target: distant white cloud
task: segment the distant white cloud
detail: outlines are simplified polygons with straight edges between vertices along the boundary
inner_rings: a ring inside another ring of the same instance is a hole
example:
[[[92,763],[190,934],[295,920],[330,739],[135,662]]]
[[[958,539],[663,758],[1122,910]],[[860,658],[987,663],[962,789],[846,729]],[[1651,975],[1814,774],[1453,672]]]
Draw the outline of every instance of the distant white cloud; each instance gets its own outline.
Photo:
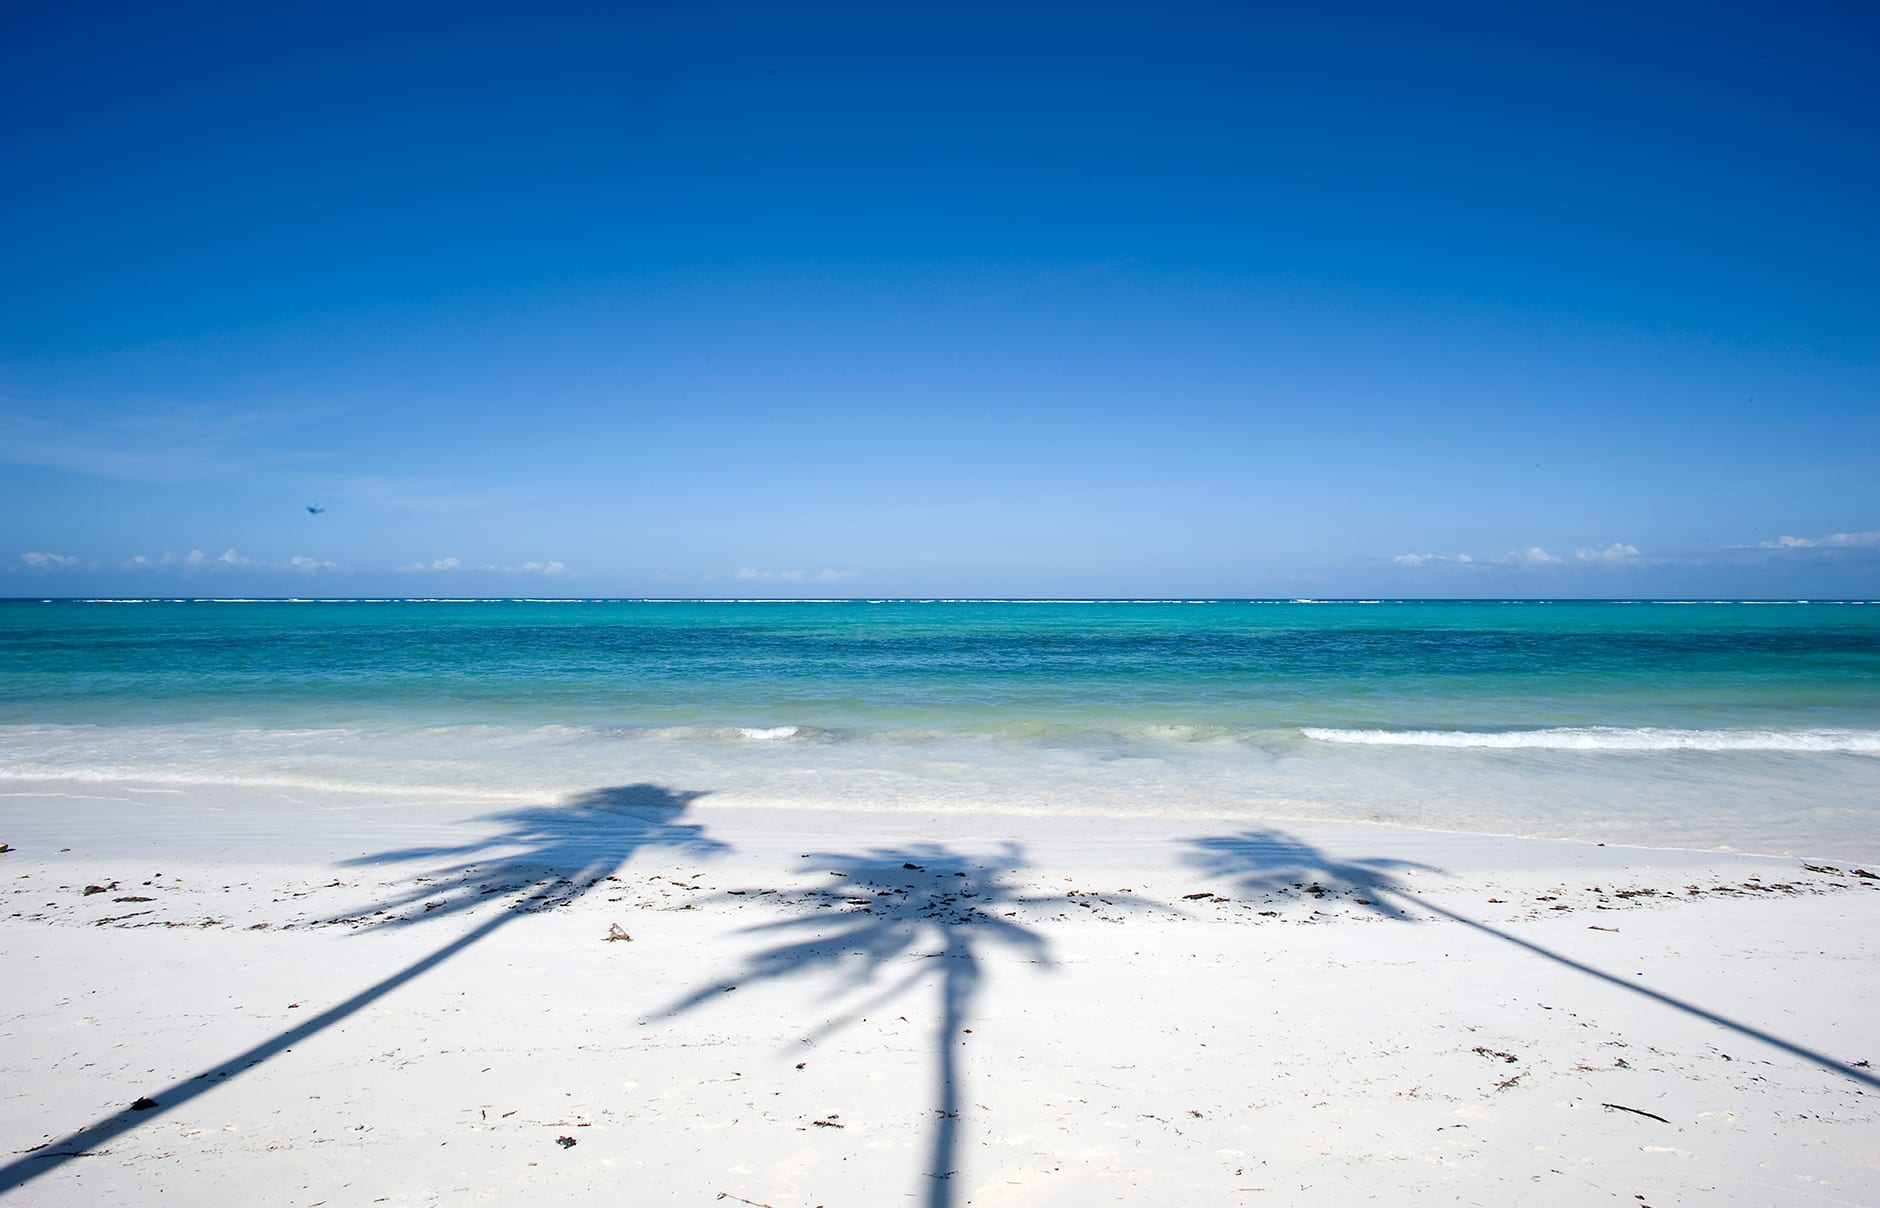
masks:
[[[448,572],[464,570],[516,574],[535,574],[550,577],[562,575],[566,572],[566,564],[558,560],[532,560],[516,565],[503,565],[488,563],[471,565],[454,556],[447,556],[428,562],[417,561],[396,567],[399,572]]]
[[[41,571],[67,570],[76,568],[81,560],[76,556],[34,551],[20,554],[20,561],[31,569]]]
[[[1775,541],[1761,542],[1757,548],[1776,549],[1861,548],[1880,547],[1880,531],[1837,533],[1818,538],[1804,538],[1785,535]]]
[[[1406,553],[1393,556],[1392,561],[1397,565],[1413,567],[1442,566],[1473,567],[1479,565],[1516,566],[1534,568],[1566,564],[1569,560],[1540,546],[1533,546],[1479,562],[1469,554]],[[1637,546],[1616,542],[1604,548],[1575,550],[1573,561],[1604,565],[1619,565],[1640,558]]]
[[[199,569],[208,565],[209,557],[201,549],[192,549],[187,555],[179,555],[168,551],[155,561],[158,566],[180,566],[190,569]],[[140,555],[136,561],[147,561]]]
[[[826,569],[811,573],[800,569],[778,570],[763,570],[746,567],[735,572],[734,578],[744,581],[773,582],[803,582],[836,583],[854,580],[857,571]]]
[[[138,554],[120,563],[122,569],[131,570],[196,572],[234,570],[292,570],[308,573],[343,570],[339,563],[303,555],[291,557],[284,562],[248,557],[231,548],[212,558],[199,548],[184,554],[168,552],[156,557]]]

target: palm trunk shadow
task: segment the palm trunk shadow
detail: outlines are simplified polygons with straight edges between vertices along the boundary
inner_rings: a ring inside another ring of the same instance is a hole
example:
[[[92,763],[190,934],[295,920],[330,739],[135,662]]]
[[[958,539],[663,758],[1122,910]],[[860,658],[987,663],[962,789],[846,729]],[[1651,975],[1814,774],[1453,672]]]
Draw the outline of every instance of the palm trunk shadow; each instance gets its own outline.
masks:
[[[1409,904],[1596,979],[1762,1043],[1828,1071],[1879,1089],[1880,1077],[1809,1048],[1660,991],[1643,986],[1441,906],[1398,883],[1393,873],[1414,866],[1395,860],[1340,861],[1308,843],[1280,830],[1201,838],[1190,842],[1189,862],[1206,871],[1234,879],[1243,893],[1282,894],[1308,883],[1323,892],[1357,898],[1385,917],[1408,918],[1398,905]]]
[[[455,885],[440,891],[434,880],[387,900],[384,909],[396,910],[430,898],[427,910],[379,925],[398,926],[465,911],[488,901],[485,882],[525,882],[513,888],[536,889],[540,873],[554,873],[549,893],[519,898],[460,937],[323,1012],[219,1064],[137,1100],[149,1106],[126,1110],[35,1148],[0,1169],[0,1195],[54,1170],[72,1159],[97,1155],[96,1147],[163,1116],[347,1018],[483,940],[518,917],[570,904],[649,846],[705,853],[726,850],[724,845],[705,836],[702,827],[676,821],[701,792],[679,792],[645,784],[601,789],[582,794],[559,806],[524,809],[495,816],[509,827],[489,840],[460,846],[390,852],[347,862],[354,865],[455,856],[467,859],[432,876],[455,877]],[[476,862],[475,856],[514,848],[510,854]]]
[[[332,1008],[216,1066],[174,1084],[138,1102],[152,1102],[151,1108],[126,1110],[38,1148],[0,1170],[0,1192],[8,1191],[54,1169],[68,1159],[96,1155],[94,1148],[182,1106],[233,1077],[259,1065],[351,1015],[479,941],[518,916],[511,911],[486,921],[465,935]]]
[[[1406,894],[1424,909],[1571,969],[1777,1049],[1831,1073],[1838,1074],[1880,1090],[1880,1078],[1817,1051],[1665,993],[1620,977],[1415,896]]]
[[[817,854],[818,866],[843,875],[844,887],[790,894],[812,912],[757,927],[751,931],[791,935],[814,928],[809,938],[786,940],[749,956],[738,974],[703,987],[664,1010],[680,1014],[718,997],[731,986],[825,972],[838,977],[838,989],[863,989],[900,961],[925,956],[940,960],[940,1008],[935,1036],[936,1102],[923,1199],[928,1208],[951,1208],[958,1166],[963,1070],[960,1051],[983,975],[983,961],[989,950],[1000,945],[1048,967],[1048,945],[1040,934],[1003,916],[1031,902],[1002,881],[1000,873],[940,844],[839,855]],[[1020,848],[1010,844],[997,863],[1014,870],[1025,864]],[[874,1003],[907,991],[917,978],[902,980]],[[937,942],[938,951],[920,951]]]
[[[958,1064],[961,1039],[980,980],[977,964],[962,944],[950,942],[942,977],[943,1010],[936,1037],[938,1092],[939,1107],[934,1129],[926,1203],[929,1208],[950,1208],[953,1198],[951,1177],[957,1172],[962,1073]]]

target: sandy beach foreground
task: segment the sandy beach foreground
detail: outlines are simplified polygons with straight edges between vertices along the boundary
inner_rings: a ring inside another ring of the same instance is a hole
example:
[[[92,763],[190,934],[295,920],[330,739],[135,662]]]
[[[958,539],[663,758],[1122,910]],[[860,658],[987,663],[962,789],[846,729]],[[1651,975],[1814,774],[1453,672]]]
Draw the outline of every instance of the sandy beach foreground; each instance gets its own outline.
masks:
[[[1876,1204],[1880,1188],[1880,878],[1829,853],[1801,860],[1486,837],[1344,823],[1118,820],[772,809],[660,785],[617,785],[537,807],[387,804],[369,798],[70,782],[14,786],[0,801],[0,943],[7,965],[0,1031],[0,1197],[10,1203],[419,1204],[556,1202],[798,1206],[1347,1203]]]

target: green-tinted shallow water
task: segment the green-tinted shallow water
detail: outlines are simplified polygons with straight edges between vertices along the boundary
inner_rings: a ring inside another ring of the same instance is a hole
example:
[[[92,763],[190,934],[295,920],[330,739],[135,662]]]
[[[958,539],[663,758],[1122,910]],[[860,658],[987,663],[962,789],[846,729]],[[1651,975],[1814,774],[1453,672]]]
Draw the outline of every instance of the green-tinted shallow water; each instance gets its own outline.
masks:
[[[18,602],[0,605],[0,723],[246,720],[292,725],[393,720],[516,724],[806,726],[838,731],[1071,729],[1337,727],[1496,729],[1585,726],[1804,730],[1871,726],[1880,712],[1880,609],[1861,605],[1747,605],[1416,603],[1359,604],[621,603],[151,603],[132,605]]]
[[[1087,818],[1122,812],[1364,817],[1466,828],[1784,849],[1880,842],[1880,607],[1861,604],[1093,602],[9,602],[0,603],[0,777],[286,785],[375,793],[535,799],[626,779],[676,780],[733,798],[816,807],[1021,810]]]

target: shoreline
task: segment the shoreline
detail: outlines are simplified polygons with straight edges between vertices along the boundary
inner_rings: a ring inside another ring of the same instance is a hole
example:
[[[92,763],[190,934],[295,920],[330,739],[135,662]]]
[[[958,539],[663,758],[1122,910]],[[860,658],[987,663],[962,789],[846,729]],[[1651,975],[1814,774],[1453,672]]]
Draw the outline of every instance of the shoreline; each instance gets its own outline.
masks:
[[[1370,822],[1255,822],[1210,828],[1000,816],[780,812],[640,784],[549,807],[424,809],[200,791],[98,803],[0,797],[6,899],[0,930],[19,994],[1,1015],[0,1199],[47,1205],[168,1193],[203,1203],[506,1203],[526,1195],[598,1203],[626,1193],[667,1203],[942,1204],[1417,1200],[1559,1203],[1597,1194],[1725,1203],[1863,1203],[1879,1174],[1880,1083],[1863,1063],[1880,1059],[1880,880],[1830,862],[1423,831]]]

